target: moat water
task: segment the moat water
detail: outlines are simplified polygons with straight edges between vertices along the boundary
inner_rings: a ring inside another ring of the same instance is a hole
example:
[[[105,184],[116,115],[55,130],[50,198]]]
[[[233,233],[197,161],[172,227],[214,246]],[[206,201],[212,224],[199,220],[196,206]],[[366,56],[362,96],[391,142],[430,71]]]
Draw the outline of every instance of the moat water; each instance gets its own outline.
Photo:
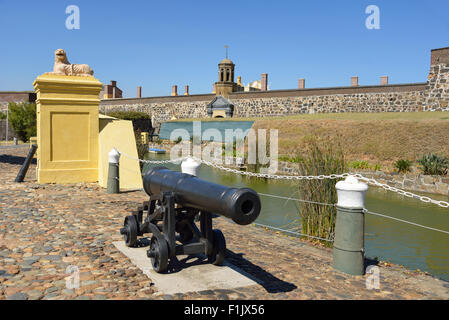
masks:
[[[404,266],[408,269],[426,271],[439,278],[449,281],[449,235],[396,221],[382,217],[365,214],[365,255],[368,257],[390,262]],[[397,218],[434,228],[449,231],[449,208],[441,208],[436,205],[423,202],[370,186],[366,196],[365,207],[370,211]],[[198,176],[203,179],[224,185],[235,187],[249,187],[261,193],[300,199],[298,184],[290,181],[277,181],[262,179],[253,179],[240,175],[225,172],[202,165]],[[299,201],[280,199],[260,195],[262,203],[262,211],[256,222],[262,224],[291,230],[300,228]],[[449,197],[431,194],[431,198],[439,200],[449,201]],[[151,155],[146,158],[157,159],[168,159],[168,155]],[[163,166],[173,170],[181,170],[179,165],[168,164]]]

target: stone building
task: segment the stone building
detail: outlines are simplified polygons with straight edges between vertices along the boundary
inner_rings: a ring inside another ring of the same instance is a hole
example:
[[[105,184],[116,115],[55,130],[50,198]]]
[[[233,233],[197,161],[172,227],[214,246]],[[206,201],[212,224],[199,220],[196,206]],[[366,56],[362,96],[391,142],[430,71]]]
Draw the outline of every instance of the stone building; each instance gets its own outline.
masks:
[[[0,112],[6,112],[7,106],[9,102],[13,102],[17,103],[24,102],[30,102],[34,103],[36,100],[36,93],[33,91],[0,91]]]
[[[364,86],[358,85],[358,77],[354,76],[350,80],[351,85],[344,87],[312,88],[305,88],[305,79],[299,78],[296,89],[268,90],[268,75],[263,73],[260,82],[260,90],[246,92],[242,89],[241,78],[234,82],[235,63],[226,58],[218,64],[218,80],[214,85],[215,89],[213,94],[204,94],[158,97],[118,99],[103,99],[100,104],[100,111],[105,112],[116,110],[132,110],[145,112],[151,115],[156,123],[174,118],[209,118],[208,107],[217,96],[224,96],[233,107],[233,117],[263,117],[313,113],[360,112],[404,112],[427,111],[449,111],[449,47],[430,50],[430,69],[429,74],[425,82],[400,84],[389,84],[387,75],[380,77],[380,84]]]
[[[122,90],[117,87],[117,81],[111,80],[110,84],[108,85],[104,85],[102,90],[100,92],[100,97],[104,99],[117,99],[122,98]]]
[[[218,80],[215,84],[215,93],[218,97],[220,95],[226,97],[231,93],[237,91],[237,86],[234,80],[234,71],[235,65],[232,61],[225,57],[218,65],[219,70],[218,71]]]
[[[211,103],[208,104],[207,109],[208,116],[214,118],[221,118],[232,117],[233,115],[234,109],[234,105],[228,100],[222,96],[218,96],[213,99]]]

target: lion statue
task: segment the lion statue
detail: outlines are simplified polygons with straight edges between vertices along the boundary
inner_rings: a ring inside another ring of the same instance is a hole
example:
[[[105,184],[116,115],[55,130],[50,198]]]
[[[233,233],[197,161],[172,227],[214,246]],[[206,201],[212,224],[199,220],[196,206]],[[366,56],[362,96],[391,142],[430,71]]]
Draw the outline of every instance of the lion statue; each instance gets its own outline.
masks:
[[[94,72],[87,64],[70,64],[67,58],[65,50],[61,49],[57,49],[55,52],[55,61],[53,70],[50,74],[66,75],[83,76],[93,76]]]

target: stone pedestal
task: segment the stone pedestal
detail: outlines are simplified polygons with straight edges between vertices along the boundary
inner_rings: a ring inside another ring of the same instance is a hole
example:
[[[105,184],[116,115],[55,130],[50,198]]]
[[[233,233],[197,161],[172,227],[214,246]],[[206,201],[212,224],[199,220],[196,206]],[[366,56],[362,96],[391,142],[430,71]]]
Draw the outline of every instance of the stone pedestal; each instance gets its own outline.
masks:
[[[37,95],[37,139],[39,151],[38,155],[37,178],[39,183],[65,183],[94,182],[98,181],[98,160],[99,146],[98,142],[99,128],[98,108],[100,100],[99,93],[102,88],[102,83],[92,76],[72,76],[45,74],[36,78],[33,84]]]

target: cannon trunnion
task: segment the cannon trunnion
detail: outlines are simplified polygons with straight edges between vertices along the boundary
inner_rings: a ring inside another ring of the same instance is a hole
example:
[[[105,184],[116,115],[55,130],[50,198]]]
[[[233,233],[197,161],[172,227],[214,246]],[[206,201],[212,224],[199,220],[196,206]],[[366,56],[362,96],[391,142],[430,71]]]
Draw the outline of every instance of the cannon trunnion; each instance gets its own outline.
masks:
[[[256,220],[261,210],[261,203],[258,195],[254,190],[247,188],[231,188],[199,179],[195,176],[170,170],[162,166],[151,170],[143,179],[144,190],[151,197],[134,214],[126,217],[124,222],[124,226],[120,231],[124,238],[126,245],[130,247],[137,246],[138,242],[137,237],[148,233],[152,234],[150,245],[147,255],[151,260],[154,270],[161,273],[168,269],[169,260],[179,255],[205,254],[209,262],[216,265],[222,264],[225,258],[226,246],[225,238],[220,230],[212,228],[212,214],[217,214],[231,219],[238,224],[243,225],[249,224]],[[196,225],[195,220],[199,220],[200,228]],[[145,219],[143,213],[147,213]]]

